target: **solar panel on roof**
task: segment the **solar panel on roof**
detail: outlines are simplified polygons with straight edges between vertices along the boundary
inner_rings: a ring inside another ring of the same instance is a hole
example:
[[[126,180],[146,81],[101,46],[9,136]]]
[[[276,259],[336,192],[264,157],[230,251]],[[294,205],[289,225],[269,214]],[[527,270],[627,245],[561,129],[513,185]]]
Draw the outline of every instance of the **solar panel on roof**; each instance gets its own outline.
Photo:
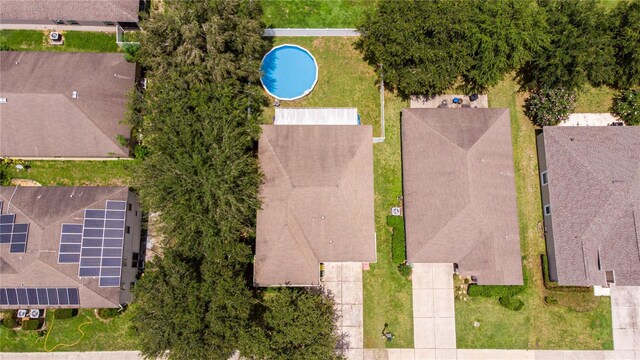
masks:
[[[12,253],[25,252],[28,235],[29,224],[20,223],[15,225],[15,214],[6,214],[4,215],[0,215],[0,244],[10,244],[10,252]]]
[[[0,288],[0,305],[16,306],[19,305],[35,306],[46,305],[79,305],[79,292],[78,288]]]
[[[0,224],[13,224],[15,220],[15,214],[7,214],[3,215],[0,215]]]

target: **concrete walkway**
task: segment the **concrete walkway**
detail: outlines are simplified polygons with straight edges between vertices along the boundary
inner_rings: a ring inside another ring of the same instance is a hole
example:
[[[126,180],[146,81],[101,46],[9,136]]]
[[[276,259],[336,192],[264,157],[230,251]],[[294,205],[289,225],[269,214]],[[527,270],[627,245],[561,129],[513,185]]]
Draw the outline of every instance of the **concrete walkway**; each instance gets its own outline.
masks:
[[[621,121],[610,113],[574,113],[569,115],[568,119],[557,125],[560,126],[607,126],[614,122]]]
[[[118,360],[138,360],[142,359],[138,351],[105,351],[101,352],[45,352],[17,353],[0,353],[0,360],[43,360],[47,359],[56,360]]]
[[[414,338],[414,346],[417,352],[415,356],[430,358],[455,358],[456,343],[453,274],[453,264],[413,264],[412,280],[413,296]]]
[[[635,287],[619,286],[611,285],[612,322],[614,346],[614,350],[619,351],[634,351],[640,359],[640,287]]]
[[[271,29],[265,29],[263,36],[268,37],[282,36],[303,37],[320,37],[318,36],[327,37],[356,37],[361,35],[356,29],[337,29],[303,28],[273,28]]]
[[[343,347],[345,350],[345,354],[349,360],[363,360],[363,295],[362,272],[362,263],[325,263],[324,286],[329,292],[333,294],[336,305],[336,310],[340,317],[338,321],[338,326],[339,330],[344,336],[345,345]]]

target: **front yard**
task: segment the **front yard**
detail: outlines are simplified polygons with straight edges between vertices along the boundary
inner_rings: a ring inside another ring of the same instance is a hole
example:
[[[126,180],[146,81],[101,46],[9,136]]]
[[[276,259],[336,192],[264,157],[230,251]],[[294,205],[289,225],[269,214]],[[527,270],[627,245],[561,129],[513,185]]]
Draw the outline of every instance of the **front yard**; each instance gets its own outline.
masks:
[[[458,348],[544,349],[613,349],[610,297],[594,297],[591,292],[584,293],[551,291],[544,288],[540,255],[546,252],[542,230],[542,219],[534,127],[522,112],[523,96],[516,93],[517,85],[511,80],[505,80],[489,92],[490,107],[505,107],[510,109],[518,207],[522,255],[524,266],[526,291],[518,296],[526,303],[523,309],[516,312],[502,307],[495,298],[470,297],[468,301],[456,300],[456,322],[457,342]],[[597,111],[606,112],[610,97],[608,89],[588,88],[579,98],[577,112]],[[545,301],[546,295],[559,303],[550,306]],[[472,326],[476,321],[480,323],[479,327]]]
[[[107,320],[97,317],[93,309],[82,310],[74,317],[67,319],[53,319],[53,312],[47,312],[46,323],[44,331],[29,331],[8,329],[0,324],[0,352],[86,351],[99,351],[136,350],[136,341],[134,335],[129,329],[129,316],[127,312],[123,314]],[[47,328],[51,330],[47,338]]]

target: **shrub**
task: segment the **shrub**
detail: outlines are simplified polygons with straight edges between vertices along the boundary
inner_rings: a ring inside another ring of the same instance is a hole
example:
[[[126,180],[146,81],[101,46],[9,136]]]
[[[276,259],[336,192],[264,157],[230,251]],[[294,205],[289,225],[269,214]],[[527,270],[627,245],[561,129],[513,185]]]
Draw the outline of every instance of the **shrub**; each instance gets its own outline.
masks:
[[[522,285],[510,286],[484,285],[470,284],[468,288],[468,292],[469,296],[482,297],[507,297],[516,295],[521,293],[526,288]]]
[[[12,316],[8,316],[2,319],[2,325],[6,327],[7,328],[11,329],[16,327],[16,321]]]
[[[141,45],[136,43],[133,43],[129,44],[123,44],[122,48],[125,54],[124,57],[127,62],[133,63],[137,62],[137,54],[141,46]]]
[[[628,125],[640,125],[640,90],[626,90],[618,93],[614,98],[612,109],[612,112]]]
[[[148,156],[150,152],[148,147],[147,147],[143,145],[136,145],[134,148],[133,154],[135,159],[139,159],[142,160]]]
[[[387,225],[393,227],[392,244],[392,259],[393,263],[398,264],[405,263],[406,257],[404,222],[403,218],[398,216],[387,216]]]
[[[567,119],[570,113],[574,112],[576,96],[575,91],[564,89],[566,88],[556,88],[554,89],[545,89],[533,91],[525,101],[525,114],[535,125],[542,126],[553,126]]]
[[[39,328],[40,324],[39,320],[37,319],[28,319],[30,320],[26,320],[22,321],[22,329],[30,331],[31,330],[36,330]]]
[[[518,311],[522,309],[524,307],[524,303],[519,298],[512,296],[504,296],[499,298],[499,302],[502,306],[506,308],[514,311]]]
[[[129,141],[125,136],[118,134],[116,137],[116,139],[118,142],[120,146],[124,147],[128,146]]]
[[[407,277],[411,275],[412,271],[412,270],[411,266],[406,263],[403,263],[397,266],[398,271],[402,276]]]
[[[544,297],[544,301],[546,304],[553,305],[558,304],[558,300],[555,298],[551,296],[546,296]]]
[[[112,318],[118,315],[119,313],[118,309],[116,308],[102,308],[104,309],[99,309],[98,312],[99,317],[103,318],[104,319]]]
[[[72,317],[76,315],[77,314],[77,310],[73,309],[56,309],[54,313],[55,319],[67,319]]]

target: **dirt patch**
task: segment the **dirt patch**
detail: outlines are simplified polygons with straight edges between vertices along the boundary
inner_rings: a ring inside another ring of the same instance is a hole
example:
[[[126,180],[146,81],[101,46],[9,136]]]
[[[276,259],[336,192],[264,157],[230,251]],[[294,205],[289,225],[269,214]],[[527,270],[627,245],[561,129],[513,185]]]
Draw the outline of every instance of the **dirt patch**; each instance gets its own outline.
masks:
[[[160,223],[159,213],[151,213],[148,217],[148,226],[147,243],[147,247],[145,257],[145,261],[151,261],[156,255],[162,257],[163,253],[162,242],[163,244],[163,239],[159,229],[161,224]]]
[[[14,186],[42,186],[41,184],[33,180],[27,179],[17,179],[13,178],[15,179],[11,179],[10,184]]]

